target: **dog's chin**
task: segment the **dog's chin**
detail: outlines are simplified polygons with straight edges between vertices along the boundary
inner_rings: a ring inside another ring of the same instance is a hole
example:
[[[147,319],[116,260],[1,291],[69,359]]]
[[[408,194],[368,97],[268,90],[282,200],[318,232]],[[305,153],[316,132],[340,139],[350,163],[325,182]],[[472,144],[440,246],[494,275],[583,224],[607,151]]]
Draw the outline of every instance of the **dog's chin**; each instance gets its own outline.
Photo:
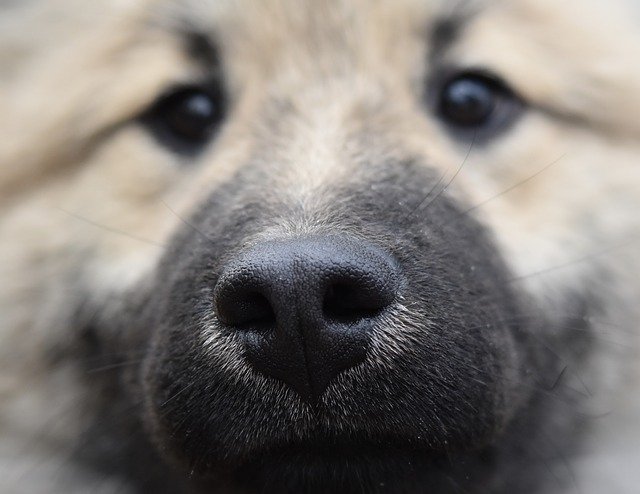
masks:
[[[417,487],[426,483],[434,487],[451,475],[447,452],[421,447],[406,439],[389,437],[376,439],[351,437],[341,437],[333,440],[321,439],[312,439],[272,445],[266,448],[252,451],[241,459],[220,463],[215,463],[206,471],[200,472],[203,482],[224,483],[243,488],[248,492],[336,492],[342,493],[361,492],[384,492],[393,486],[393,492],[414,492]]]
[[[433,471],[440,472],[439,462],[453,454],[457,457],[479,450],[492,443],[504,425],[504,419],[489,411],[474,407],[477,416],[489,415],[483,420],[470,420],[471,409],[463,413],[464,403],[459,404],[440,420],[438,429],[434,421],[445,415],[444,411],[433,416],[429,410],[416,414],[422,410],[419,389],[407,403],[403,415],[399,411],[389,412],[387,403],[377,400],[373,390],[353,396],[325,400],[314,407],[298,399],[289,401],[276,393],[265,393],[263,401],[251,401],[243,388],[237,386],[234,395],[216,403],[216,408],[206,406],[211,397],[203,392],[190,395],[188,389],[167,403],[166,395],[150,400],[165,406],[148,408],[145,417],[147,426],[161,453],[182,469],[198,477],[230,477],[234,483],[254,482],[255,486],[274,485],[280,479],[295,479],[299,485],[340,485],[339,493],[345,491],[343,484],[353,481],[386,483],[420,478]],[[299,492],[292,485],[279,487],[278,492]],[[486,396],[485,404],[492,401],[491,396]],[[323,492],[331,492],[326,486]]]
[[[216,492],[223,485],[228,485],[231,492],[306,492],[313,493],[336,492],[344,493],[379,492],[422,492],[419,486],[430,485],[434,494],[449,492],[449,478],[461,476],[457,469],[466,468],[463,479],[477,466],[478,457],[495,438],[496,432],[484,436],[481,441],[435,438],[420,433],[420,422],[417,418],[415,424],[406,424],[405,430],[346,430],[325,424],[305,432],[298,437],[275,432],[275,424],[262,426],[273,433],[261,432],[255,424],[245,424],[254,432],[246,437],[246,442],[237,437],[235,444],[215,444],[206,433],[196,434],[198,440],[194,441],[166,430],[163,438],[156,444],[167,459],[198,482]],[[186,426],[185,430],[198,429]]]

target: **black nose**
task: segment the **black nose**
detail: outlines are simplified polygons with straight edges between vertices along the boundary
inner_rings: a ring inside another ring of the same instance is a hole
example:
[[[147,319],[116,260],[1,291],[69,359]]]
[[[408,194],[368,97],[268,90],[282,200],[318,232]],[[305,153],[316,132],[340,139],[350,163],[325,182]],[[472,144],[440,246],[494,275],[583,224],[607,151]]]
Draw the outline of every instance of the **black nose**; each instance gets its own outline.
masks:
[[[331,381],[341,372],[364,361],[376,319],[395,298],[398,285],[398,277],[394,262],[383,250],[362,241],[333,236],[317,236],[289,240],[265,242],[249,248],[227,264],[215,288],[214,299],[218,318],[223,324],[240,333],[246,346],[246,358],[258,371],[285,382],[309,402],[317,401]]]

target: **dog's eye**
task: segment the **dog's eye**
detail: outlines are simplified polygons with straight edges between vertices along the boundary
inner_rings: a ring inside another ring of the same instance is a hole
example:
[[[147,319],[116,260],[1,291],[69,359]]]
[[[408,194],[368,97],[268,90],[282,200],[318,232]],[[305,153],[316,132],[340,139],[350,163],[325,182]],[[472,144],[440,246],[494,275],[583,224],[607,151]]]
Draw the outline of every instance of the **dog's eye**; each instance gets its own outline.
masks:
[[[198,87],[182,87],[158,99],[146,113],[143,117],[143,121],[159,141],[176,152],[193,153],[202,148],[212,137],[224,114],[224,103],[222,95],[217,91],[208,90]]]
[[[463,131],[480,132],[494,132],[501,129],[517,115],[517,111],[521,106],[519,100],[511,90],[497,78],[485,74],[472,72],[463,72],[447,80],[439,92],[437,104],[437,113],[442,120],[455,129]]]

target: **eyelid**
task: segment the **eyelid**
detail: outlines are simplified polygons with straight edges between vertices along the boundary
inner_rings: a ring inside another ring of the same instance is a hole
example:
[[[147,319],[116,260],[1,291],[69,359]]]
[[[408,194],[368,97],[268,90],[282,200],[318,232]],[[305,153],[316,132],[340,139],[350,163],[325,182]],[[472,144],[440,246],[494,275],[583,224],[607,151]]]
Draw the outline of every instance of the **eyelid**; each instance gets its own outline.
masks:
[[[427,82],[425,101],[430,111],[446,128],[453,137],[459,140],[467,141],[472,139],[478,144],[486,143],[508,129],[510,124],[516,122],[518,118],[527,105],[523,99],[501,78],[493,72],[484,67],[471,66],[467,67],[452,65],[447,65],[434,72]],[[495,114],[490,123],[484,126],[464,128],[449,124],[438,115],[439,102],[443,89],[450,83],[461,77],[465,76],[481,78],[489,81],[503,92],[503,97],[498,98]]]

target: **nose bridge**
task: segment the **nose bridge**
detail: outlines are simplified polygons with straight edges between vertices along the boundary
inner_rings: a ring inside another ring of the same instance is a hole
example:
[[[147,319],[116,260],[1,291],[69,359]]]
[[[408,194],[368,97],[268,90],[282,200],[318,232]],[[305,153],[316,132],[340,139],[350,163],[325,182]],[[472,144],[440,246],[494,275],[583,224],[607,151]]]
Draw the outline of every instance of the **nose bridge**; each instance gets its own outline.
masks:
[[[345,216],[344,190],[366,190],[375,178],[373,167],[367,166],[376,159],[368,156],[376,151],[360,149],[367,140],[366,133],[359,128],[362,122],[349,121],[349,114],[353,108],[353,100],[343,106],[338,105],[333,108],[299,110],[306,112],[301,116],[291,115],[280,130],[282,138],[276,138],[277,148],[271,150],[268,166],[273,170],[266,179],[269,185],[268,199],[280,205],[281,214],[277,213],[272,222],[275,233],[279,230],[291,234],[307,234],[326,229],[326,225],[338,225]],[[265,142],[272,142],[273,135],[265,135]]]
[[[278,179],[283,181],[283,188],[290,193],[295,193],[300,196],[311,190],[330,184],[346,173],[353,165],[345,152],[352,138],[349,134],[357,131],[356,127],[360,122],[349,122],[349,116],[357,102],[354,98],[340,93],[339,89],[323,86],[316,86],[293,94],[284,95],[281,100],[270,106],[268,120],[278,119],[280,123],[269,128],[262,139],[275,155],[271,161],[277,162],[276,166],[284,167],[284,173],[278,174]],[[277,148],[273,147],[274,141],[278,144]]]

